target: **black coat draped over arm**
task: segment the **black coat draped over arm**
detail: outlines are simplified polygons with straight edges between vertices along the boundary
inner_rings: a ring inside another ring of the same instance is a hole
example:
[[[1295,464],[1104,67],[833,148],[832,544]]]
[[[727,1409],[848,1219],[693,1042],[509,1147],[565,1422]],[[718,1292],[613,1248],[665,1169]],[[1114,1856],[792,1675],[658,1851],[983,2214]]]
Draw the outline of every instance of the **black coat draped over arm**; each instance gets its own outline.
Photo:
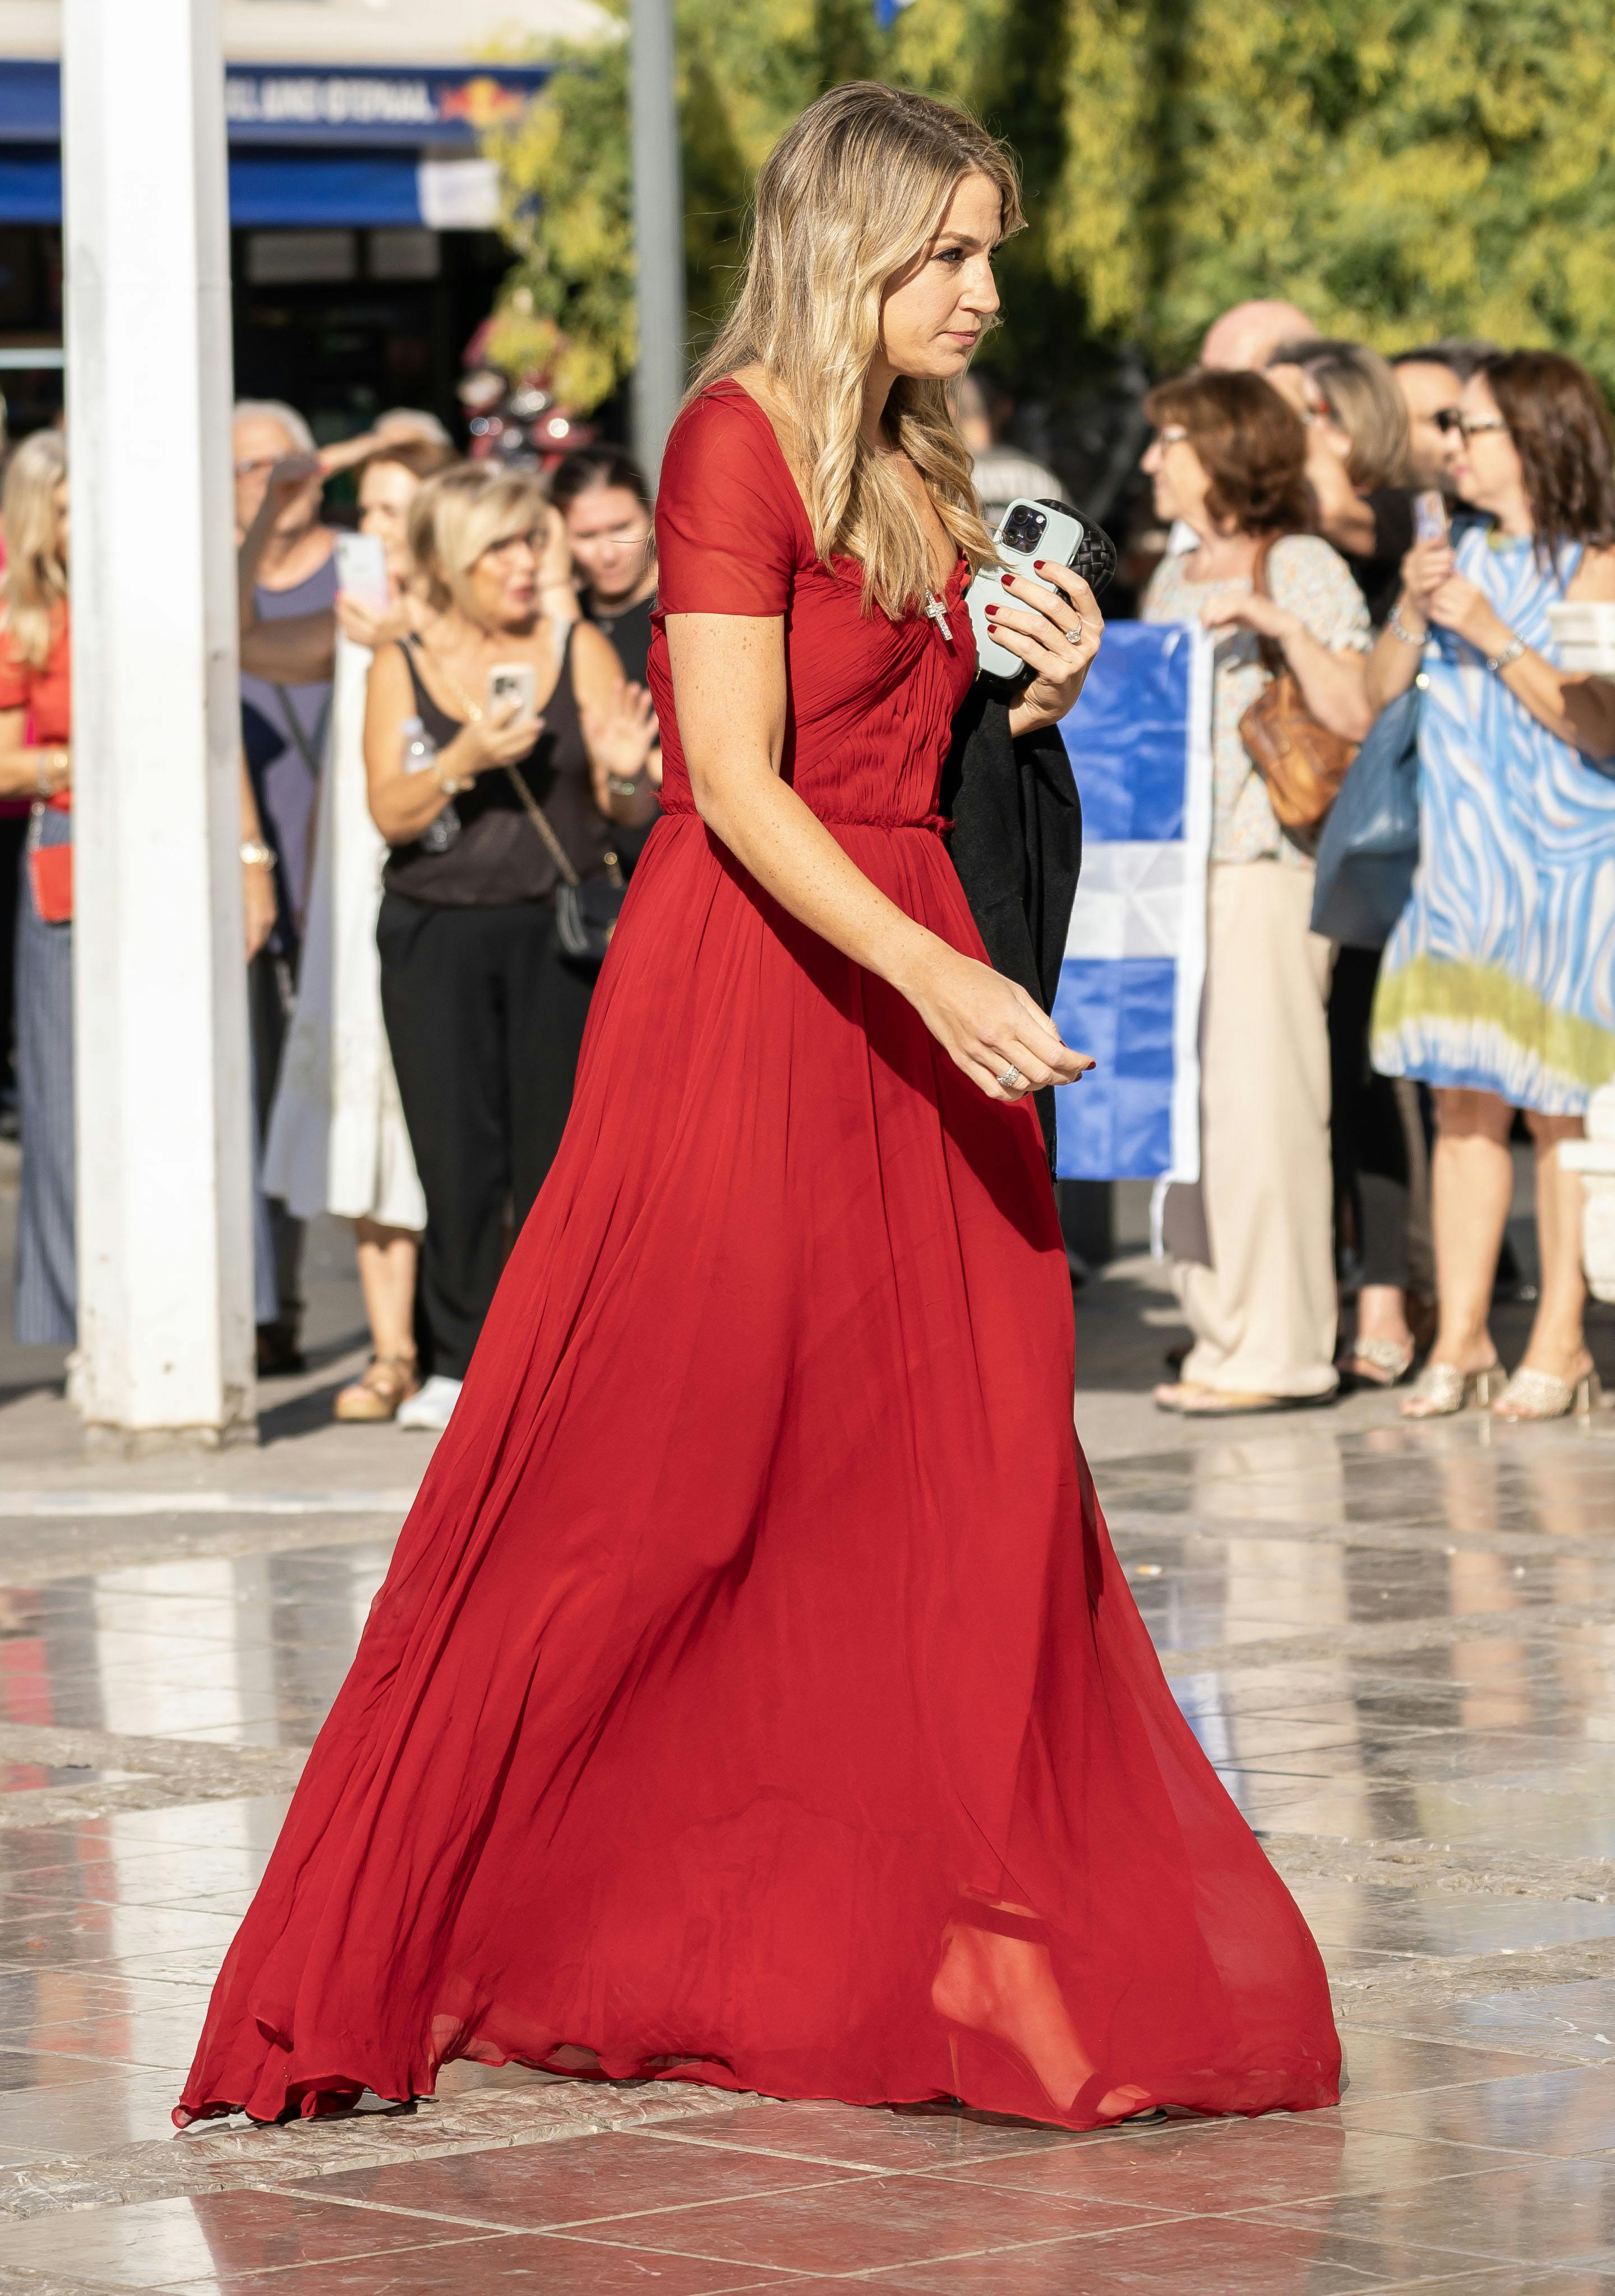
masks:
[[[955,718],[953,742],[941,784],[940,810],[953,821],[948,849],[993,967],[1025,988],[1046,1013],[1053,1009],[1080,869],[1082,836],[1080,801],[1066,747],[1057,726],[1012,738],[1008,708],[976,684]],[[1052,1163],[1055,1139],[1054,1095],[1051,1088],[1035,1096]]]

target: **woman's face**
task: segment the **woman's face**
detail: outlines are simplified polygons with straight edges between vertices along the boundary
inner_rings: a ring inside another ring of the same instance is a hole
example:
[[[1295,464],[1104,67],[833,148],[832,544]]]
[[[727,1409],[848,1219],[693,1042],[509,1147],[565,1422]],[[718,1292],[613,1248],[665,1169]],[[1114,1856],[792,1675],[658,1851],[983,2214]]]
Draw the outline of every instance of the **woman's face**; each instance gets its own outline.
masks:
[[[1450,468],[1451,480],[1460,497],[1478,509],[1497,515],[1516,512],[1527,503],[1521,457],[1485,376],[1478,373],[1463,386],[1458,402],[1462,428]]]
[[[881,347],[891,368],[899,375],[946,379],[963,372],[1000,303],[990,261],[1001,234],[1002,207],[998,190],[984,175],[970,174],[956,185],[939,230],[918,258],[888,283],[881,302]]]
[[[384,461],[366,466],[359,481],[360,531],[382,541],[388,572],[395,590],[401,590],[412,575],[413,563],[406,539],[407,513],[420,482],[414,474],[399,463]]]
[[[1290,364],[1278,364],[1265,369],[1265,378],[1294,407],[1307,427],[1307,452],[1308,463],[1325,455],[1342,463],[1349,461],[1352,447],[1350,436],[1339,421],[1322,389],[1304,367]]]
[[[1143,470],[1152,478],[1155,514],[1163,521],[1183,520],[1203,536],[1215,530],[1207,505],[1210,480],[1184,427],[1168,423],[1157,431],[1142,460]]]
[[[466,603],[471,618],[489,632],[518,628],[531,623],[537,611],[539,562],[547,541],[547,527],[543,522],[491,546],[474,562],[465,580]]]
[[[648,572],[651,544],[650,518],[632,492],[627,488],[601,485],[590,488],[572,500],[565,513],[565,528],[572,560],[594,597],[604,601],[629,597]]]

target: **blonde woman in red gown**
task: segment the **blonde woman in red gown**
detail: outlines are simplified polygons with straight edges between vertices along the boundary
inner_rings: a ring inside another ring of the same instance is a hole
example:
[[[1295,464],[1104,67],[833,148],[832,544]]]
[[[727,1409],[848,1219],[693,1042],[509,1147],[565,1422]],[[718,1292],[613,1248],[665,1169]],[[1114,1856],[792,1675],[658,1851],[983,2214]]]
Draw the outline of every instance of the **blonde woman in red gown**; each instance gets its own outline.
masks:
[[[935,814],[951,718],[974,672],[963,588],[988,550],[944,395],[996,309],[990,256],[1020,215],[1009,162],[973,122],[911,94],[849,86],[813,106],[763,170],[752,260],[737,312],[668,445],[657,515],[661,598],[651,668],[662,732],[665,814],[639,866],[595,996],[565,1141],[510,1262],[470,1374],[258,1895],[225,1964],[176,2120],[244,2110],[259,2120],[424,2095],[456,2057],[872,2103],[944,2097],[1080,2128],[1162,2104],[1243,2113],[1333,2102],[1340,2061],[1321,1964],[1303,1922],[1179,1716],[1111,1548],[1072,1428],[1073,1326],[1064,1258],[1029,1087],[1082,1070],[1029,996],[988,969]],[[1063,596],[1007,588],[997,624],[1035,670],[1014,723],[1052,720],[1075,699],[1101,627],[1086,588],[1060,569]]]

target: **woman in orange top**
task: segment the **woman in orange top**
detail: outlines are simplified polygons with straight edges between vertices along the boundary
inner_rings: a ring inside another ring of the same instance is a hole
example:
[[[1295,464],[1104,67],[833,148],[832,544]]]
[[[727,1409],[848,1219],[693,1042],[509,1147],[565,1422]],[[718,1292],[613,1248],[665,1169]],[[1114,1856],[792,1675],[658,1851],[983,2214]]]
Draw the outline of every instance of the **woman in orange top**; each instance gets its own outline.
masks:
[[[4,622],[0,626],[0,795],[33,800],[20,887],[15,985],[17,1084],[22,1161],[17,1259],[16,1336],[20,1341],[72,1346],[76,1335],[74,1242],[70,883],[65,850],[70,846],[70,647],[67,592],[68,502],[65,448],[60,432],[46,430],[26,439],[12,456],[4,488],[4,513],[8,547]]]
[[[68,592],[69,496],[65,447],[60,431],[45,430],[27,439],[11,459],[1,503],[8,552],[0,628],[0,798],[27,798],[33,806],[19,891],[15,997],[19,1119],[22,1154],[17,1264],[16,1336],[20,1341],[72,1347],[76,1340],[72,982],[70,626]],[[275,920],[271,861],[242,766],[242,857],[248,955],[262,944]]]

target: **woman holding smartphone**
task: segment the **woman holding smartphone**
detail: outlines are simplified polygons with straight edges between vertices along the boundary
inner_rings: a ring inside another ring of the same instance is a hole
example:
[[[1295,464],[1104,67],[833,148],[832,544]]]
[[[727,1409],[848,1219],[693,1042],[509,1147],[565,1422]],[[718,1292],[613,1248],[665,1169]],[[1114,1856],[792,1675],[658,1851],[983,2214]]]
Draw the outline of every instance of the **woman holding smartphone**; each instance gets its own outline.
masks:
[[[453,2056],[864,2102],[945,2098],[1086,2128],[1169,2103],[1245,2112],[1332,2103],[1340,2062],[1321,1964],[1299,1915],[1175,1707],[1108,1541],[1071,1425],[1074,1336],[1066,1263],[1032,1091],[1092,1066],[984,955],[935,810],[951,729],[975,668],[964,587],[993,558],[946,394],[996,312],[993,250],[1021,218],[1012,163],[971,119],[905,90],[850,85],[816,102],[766,162],[741,300],[667,444],[657,516],[661,594],[650,668],[664,741],[664,818],[635,874],[594,1006],[567,1137],[503,1283],[477,1361],[220,1985],[178,2115],[314,2112],[359,2094],[423,2095]],[[1006,580],[994,622],[1033,673],[1011,717],[1016,731],[1055,723],[1075,702],[1103,628],[1088,586],[1052,563],[1047,582]]]
[[[433,1431],[447,1423],[504,1262],[509,1218],[520,1227],[551,1164],[566,1120],[594,972],[562,951],[553,918],[559,865],[531,817],[518,775],[583,882],[612,873],[614,816],[638,810],[646,709],[627,709],[621,671],[608,640],[578,619],[554,519],[535,480],[465,465],[428,482],[410,507],[409,533],[430,615],[423,631],[379,651],[370,678],[365,742],[372,817],[389,848],[377,934],[386,1028],[428,1213],[419,1281],[434,1351],[433,1374],[405,1407],[405,1425]]]
[[[370,441],[358,481],[359,533],[337,535],[338,597],[328,613],[261,624],[256,644],[284,647],[297,674],[332,674],[332,688],[295,1004],[265,1136],[263,1191],[300,1221],[324,1210],[351,1221],[372,1346],[371,1363],[334,1397],[333,1415],[340,1421],[391,1421],[420,1386],[414,1316],[419,1242],[426,1213],[382,1022],[375,939],[382,845],[368,809],[363,737],[367,682],[375,652],[430,619],[407,543],[408,512],[420,485],[455,461],[447,445],[407,436]],[[300,466],[272,472],[266,496],[271,504]]]

